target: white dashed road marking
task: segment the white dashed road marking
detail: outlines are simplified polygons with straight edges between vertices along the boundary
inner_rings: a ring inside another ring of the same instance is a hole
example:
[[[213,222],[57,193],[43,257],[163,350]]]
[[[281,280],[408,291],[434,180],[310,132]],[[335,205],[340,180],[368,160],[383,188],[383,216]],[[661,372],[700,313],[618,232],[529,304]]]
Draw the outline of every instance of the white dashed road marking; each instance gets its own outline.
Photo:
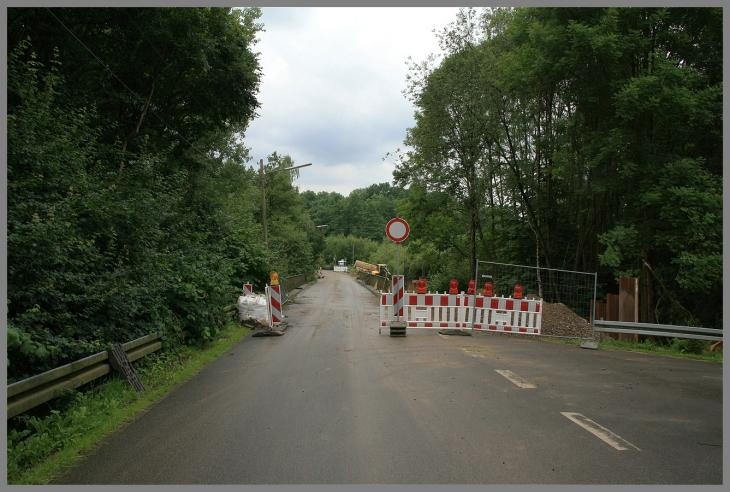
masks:
[[[627,450],[630,448],[640,451],[638,447],[632,444],[611,431],[590,419],[579,413],[569,412],[561,412],[561,414],[600,439],[615,449],[620,451]]]
[[[514,373],[512,371],[495,369],[495,371],[504,377],[517,386],[521,388],[528,389],[537,388],[534,384],[530,383]]]

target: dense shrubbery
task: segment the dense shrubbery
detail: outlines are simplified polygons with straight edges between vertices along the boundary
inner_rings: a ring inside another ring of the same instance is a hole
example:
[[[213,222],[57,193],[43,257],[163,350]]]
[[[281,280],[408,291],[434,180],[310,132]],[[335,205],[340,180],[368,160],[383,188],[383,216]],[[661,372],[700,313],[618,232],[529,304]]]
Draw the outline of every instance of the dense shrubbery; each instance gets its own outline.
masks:
[[[11,381],[106,348],[109,341],[126,341],[158,329],[177,336],[171,338],[192,343],[213,339],[226,320],[221,309],[234,301],[243,279],[262,285],[272,268],[287,273],[310,273],[313,269],[312,251],[302,202],[289,174],[280,172],[270,184],[281,200],[271,206],[270,249],[261,243],[259,174],[243,164],[249,159],[246,149],[237,143],[255,111],[260,70],[252,48],[259,28],[257,9],[172,9],[9,9],[8,120],[8,374]],[[114,77],[63,28],[60,21],[76,33],[114,71]],[[292,164],[290,158],[272,155],[267,168]]]

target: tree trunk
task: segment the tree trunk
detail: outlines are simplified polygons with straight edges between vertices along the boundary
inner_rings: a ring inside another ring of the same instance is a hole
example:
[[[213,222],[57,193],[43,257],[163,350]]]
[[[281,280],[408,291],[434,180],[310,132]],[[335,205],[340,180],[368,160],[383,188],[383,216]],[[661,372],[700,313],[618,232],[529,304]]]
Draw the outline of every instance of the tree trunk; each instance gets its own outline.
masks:
[[[156,80],[153,80],[149,93],[147,97],[141,113],[139,117],[136,125],[134,129],[128,134],[123,143],[122,150],[122,155],[126,152],[129,141],[133,138],[138,134],[142,124],[148,111],[154,91],[155,87]],[[124,160],[121,160],[119,168],[119,173],[123,172],[124,166]]]
[[[477,255],[476,250],[476,234],[478,218],[477,217],[476,200],[472,198],[470,200],[470,217],[469,230],[470,252],[470,278],[475,280],[476,270],[476,259]]]

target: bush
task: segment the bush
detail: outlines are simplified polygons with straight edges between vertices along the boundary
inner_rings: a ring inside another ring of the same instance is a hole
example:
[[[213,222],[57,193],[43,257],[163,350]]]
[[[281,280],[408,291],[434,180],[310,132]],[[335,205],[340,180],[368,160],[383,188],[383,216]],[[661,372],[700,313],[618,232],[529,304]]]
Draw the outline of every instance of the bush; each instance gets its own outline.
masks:
[[[671,348],[681,353],[701,354],[704,352],[708,345],[706,341],[695,339],[681,339],[673,338],[670,346]]]

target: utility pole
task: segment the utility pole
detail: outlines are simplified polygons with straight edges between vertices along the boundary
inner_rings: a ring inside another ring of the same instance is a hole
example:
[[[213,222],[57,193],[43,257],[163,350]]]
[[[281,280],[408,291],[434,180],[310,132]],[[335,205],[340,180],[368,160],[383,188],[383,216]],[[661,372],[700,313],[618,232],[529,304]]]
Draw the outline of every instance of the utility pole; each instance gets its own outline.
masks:
[[[268,247],[268,234],[267,215],[266,186],[266,174],[264,170],[264,162],[261,158],[259,162],[260,166],[260,184],[261,188],[262,212],[263,237],[265,246]],[[311,163],[285,168],[280,168],[272,169],[268,174],[278,171],[287,171],[297,169],[304,167],[311,166]]]
[[[268,247],[268,239],[267,220],[266,201],[265,190],[266,186],[265,179],[264,166],[263,159],[260,159],[260,174],[261,188],[262,210],[263,237],[265,246]]]

